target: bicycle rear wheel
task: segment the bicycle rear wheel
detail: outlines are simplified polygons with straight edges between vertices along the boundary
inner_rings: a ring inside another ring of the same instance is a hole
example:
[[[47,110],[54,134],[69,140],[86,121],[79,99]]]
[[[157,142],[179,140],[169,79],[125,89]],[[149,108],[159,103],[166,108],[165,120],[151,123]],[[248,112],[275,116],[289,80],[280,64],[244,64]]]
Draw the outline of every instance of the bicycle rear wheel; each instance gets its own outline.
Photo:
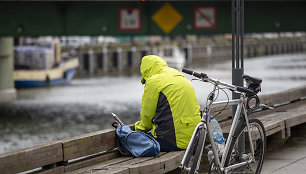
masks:
[[[200,159],[202,153],[201,152],[203,148],[204,144],[205,137],[205,133],[204,128],[199,128],[196,133],[194,138],[192,143],[189,149],[189,151],[186,157],[184,164],[183,164],[181,173],[184,174],[194,174],[196,171],[198,162]]]
[[[264,156],[266,145],[266,137],[264,127],[261,121],[257,119],[250,119],[249,122],[251,139],[252,139],[254,151],[254,157],[255,157],[253,162],[231,170],[229,173],[247,173],[258,174],[261,172]],[[241,119],[238,124],[231,143],[227,157],[225,163],[225,167],[235,164],[251,160],[252,158],[251,145],[249,141],[249,135],[247,131],[247,126],[245,120]],[[243,136],[244,134],[244,139],[242,143],[238,143],[239,138]],[[239,150],[239,146],[244,146],[245,146],[244,150]],[[244,152],[239,152],[239,151],[243,151]]]

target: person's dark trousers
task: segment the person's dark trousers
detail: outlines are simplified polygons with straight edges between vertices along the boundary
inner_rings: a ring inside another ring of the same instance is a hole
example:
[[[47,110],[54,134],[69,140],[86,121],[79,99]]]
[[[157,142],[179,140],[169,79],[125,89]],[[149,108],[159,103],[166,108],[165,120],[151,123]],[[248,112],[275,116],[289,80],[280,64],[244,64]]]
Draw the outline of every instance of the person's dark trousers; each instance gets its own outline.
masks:
[[[156,140],[159,142],[160,146],[160,151],[163,152],[178,151],[183,150],[171,144],[166,141],[158,139]]]
[[[177,151],[184,150],[182,149],[181,149],[173,145],[168,142],[157,138],[157,140],[150,132],[146,133],[148,134],[152,137],[154,138],[159,142],[160,146],[160,152],[164,152]]]

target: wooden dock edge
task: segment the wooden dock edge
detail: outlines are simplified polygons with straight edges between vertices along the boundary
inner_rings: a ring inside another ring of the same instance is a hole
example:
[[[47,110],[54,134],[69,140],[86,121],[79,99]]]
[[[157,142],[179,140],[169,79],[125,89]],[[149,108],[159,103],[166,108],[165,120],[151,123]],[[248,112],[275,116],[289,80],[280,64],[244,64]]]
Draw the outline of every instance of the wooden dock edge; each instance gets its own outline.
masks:
[[[114,129],[108,129],[95,132],[39,145],[0,155],[0,171],[4,174],[8,174],[21,172],[50,174],[69,173],[77,173],[78,170],[82,173],[86,171],[92,172],[94,166],[98,167],[96,171],[108,173],[110,168],[112,173],[164,173],[176,169],[179,165],[184,151],[177,152],[163,153],[156,157],[144,158],[121,157],[116,149],[115,138],[115,133]],[[273,111],[266,110],[253,115],[262,121],[265,127],[267,136],[278,134],[284,139],[292,134],[290,128],[306,122],[306,108],[302,106],[306,104],[306,86],[305,86],[274,94],[260,96],[261,101],[269,106],[273,106],[277,109]]]

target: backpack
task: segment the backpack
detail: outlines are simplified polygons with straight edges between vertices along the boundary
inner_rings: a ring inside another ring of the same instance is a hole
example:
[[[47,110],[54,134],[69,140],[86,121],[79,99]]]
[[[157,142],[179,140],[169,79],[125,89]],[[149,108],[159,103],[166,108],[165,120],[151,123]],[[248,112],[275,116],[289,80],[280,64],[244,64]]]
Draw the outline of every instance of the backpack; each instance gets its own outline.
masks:
[[[116,129],[117,140],[118,148],[121,154],[126,155],[132,155],[135,157],[141,157],[156,156],[160,151],[160,146],[156,139],[149,135],[140,131],[132,131],[129,126],[127,126],[123,124],[119,124]],[[121,146],[123,146],[126,151],[128,151],[128,153],[123,152],[123,150]]]

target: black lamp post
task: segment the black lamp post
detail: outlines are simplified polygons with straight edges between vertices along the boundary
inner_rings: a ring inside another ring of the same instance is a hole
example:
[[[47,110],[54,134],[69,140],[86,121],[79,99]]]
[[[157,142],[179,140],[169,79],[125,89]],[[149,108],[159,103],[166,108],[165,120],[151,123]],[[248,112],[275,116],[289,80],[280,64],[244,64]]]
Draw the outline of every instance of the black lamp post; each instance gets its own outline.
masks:
[[[239,86],[243,86],[243,81],[242,76],[244,73],[244,64],[243,60],[244,56],[244,0],[232,0],[232,84],[235,85]],[[243,152],[245,148],[244,145],[244,136],[241,136],[238,141],[239,145],[239,152]],[[234,93],[232,93],[232,99],[239,99],[241,95]],[[233,106],[233,109],[232,114],[234,115],[237,106]]]

